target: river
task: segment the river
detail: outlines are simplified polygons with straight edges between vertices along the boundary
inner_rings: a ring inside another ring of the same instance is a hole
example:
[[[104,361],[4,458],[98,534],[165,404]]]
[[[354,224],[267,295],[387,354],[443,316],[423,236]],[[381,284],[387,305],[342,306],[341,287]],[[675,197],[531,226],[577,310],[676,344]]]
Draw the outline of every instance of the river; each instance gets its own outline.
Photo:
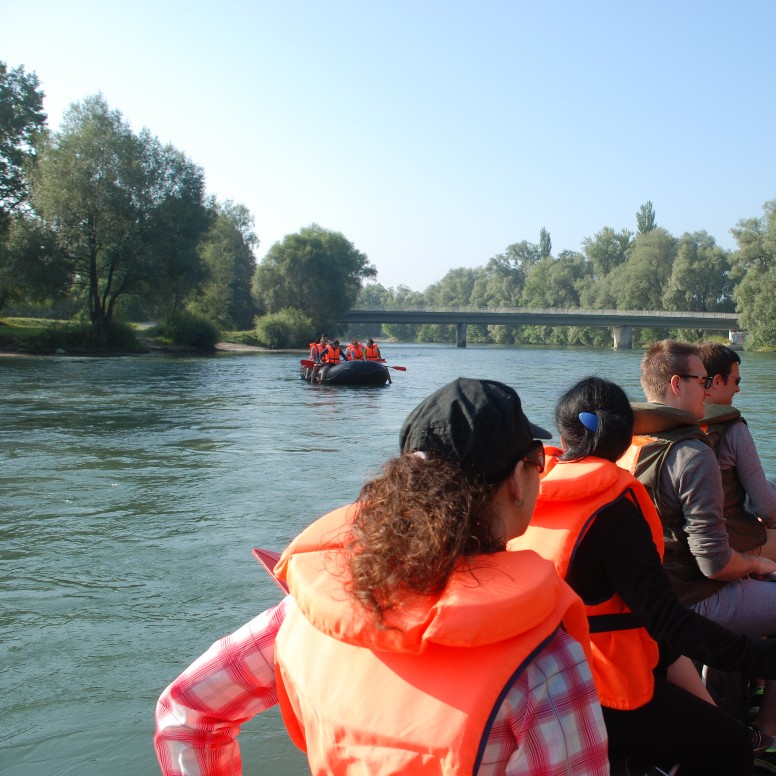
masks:
[[[0,771],[6,776],[142,776],[159,773],[152,747],[154,704],[161,690],[210,644],[278,600],[278,591],[249,553],[253,546],[281,549],[308,521],[356,496],[361,483],[397,450],[398,429],[409,410],[430,392],[456,376],[495,378],[516,386],[530,419],[551,429],[553,405],[562,390],[584,375],[598,374],[618,381],[634,400],[644,400],[638,382],[641,351],[394,345],[383,348],[390,364],[407,367],[392,371],[393,385],[377,388],[317,387],[298,378],[298,355],[267,353],[200,358],[155,356],[116,358],[0,357],[0,480],[3,505],[0,526],[0,684],[4,720],[0,734]],[[742,392],[735,400],[748,420],[768,472],[776,472],[776,421],[771,410],[776,354],[743,353]],[[291,776],[307,772],[304,758],[289,744],[276,709],[246,724],[240,738],[246,773]]]

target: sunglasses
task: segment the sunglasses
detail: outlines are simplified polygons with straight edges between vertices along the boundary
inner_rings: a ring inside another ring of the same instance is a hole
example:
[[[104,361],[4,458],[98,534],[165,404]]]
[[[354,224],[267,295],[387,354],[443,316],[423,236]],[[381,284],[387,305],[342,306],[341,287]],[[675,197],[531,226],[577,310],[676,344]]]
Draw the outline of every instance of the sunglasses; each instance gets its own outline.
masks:
[[[543,444],[541,440],[533,440],[526,452],[521,456],[521,460],[536,467],[539,473],[544,472],[545,462],[545,453]]]
[[[703,384],[703,388],[707,390],[711,388],[713,381],[713,377],[701,375],[681,374],[676,375],[683,379],[696,379]]]

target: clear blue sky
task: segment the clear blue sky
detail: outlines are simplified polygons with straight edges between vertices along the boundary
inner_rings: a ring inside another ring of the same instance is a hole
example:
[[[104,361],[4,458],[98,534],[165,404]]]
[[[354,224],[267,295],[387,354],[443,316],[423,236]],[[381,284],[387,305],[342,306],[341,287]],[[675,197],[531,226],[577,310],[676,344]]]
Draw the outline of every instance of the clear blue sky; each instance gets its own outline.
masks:
[[[580,249],[582,240],[606,226],[633,229],[640,204],[652,200],[658,224],[675,234],[705,229],[725,248],[736,247],[729,230],[741,219],[761,216],[763,202],[776,198],[775,1],[659,0],[650,3],[557,1],[467,2],[297,0],[204,2],[47,0],[0,0],[0,60],[39,74],[51,127],[56,129],[67,106],[99,91],[138,130],[144,127],[182,151],[204,169],[209,193],[245,204],[255,217],[259,260],[275,242],[313,222],[342,233],[378,268],[378,283],[422,290],[455,267],[480,267],[514,241],[538,241],[541,227],[549,229],[554,252]]]

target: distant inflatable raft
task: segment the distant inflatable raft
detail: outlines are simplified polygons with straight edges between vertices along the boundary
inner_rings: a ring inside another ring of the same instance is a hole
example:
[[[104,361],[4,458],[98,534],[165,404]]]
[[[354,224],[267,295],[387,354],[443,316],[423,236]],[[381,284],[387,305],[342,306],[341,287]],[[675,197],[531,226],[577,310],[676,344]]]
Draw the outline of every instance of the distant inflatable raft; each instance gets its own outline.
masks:
[[[353,360],[334,365],[329,370],[322,384],[327,385],[384,385],[390,381],[388,367],[378,362]],[[300,372],[302,379],[305,379],[306,368],[302,368]]]

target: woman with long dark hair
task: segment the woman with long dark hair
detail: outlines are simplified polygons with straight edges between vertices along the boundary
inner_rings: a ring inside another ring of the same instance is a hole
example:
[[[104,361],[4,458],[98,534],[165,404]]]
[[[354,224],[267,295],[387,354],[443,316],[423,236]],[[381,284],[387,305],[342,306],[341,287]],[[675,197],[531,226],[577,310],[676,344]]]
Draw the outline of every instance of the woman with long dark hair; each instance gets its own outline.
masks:
[[[558,571],[585,602],[589,619],[593,670],[612,751],[637,755],[663,765],[679,763],[681,774],[751,774],[754,749],[764,750],[771,741],[713,705],[688,657],[723,670],[740,670],[755,676],[776,677],[776,643],[736,635],[682,606],[677,600],[662,566],[663,529],[655,508],[641,483],[615,463],[631,443],[634,415],[625,392],[617,384],[598,377],[587,377],[571,387],[558,400],[555,416],[562,447],[549,451],[533,521],[523,536],[510,543],[510,547],[535,550],[554,562]]]

